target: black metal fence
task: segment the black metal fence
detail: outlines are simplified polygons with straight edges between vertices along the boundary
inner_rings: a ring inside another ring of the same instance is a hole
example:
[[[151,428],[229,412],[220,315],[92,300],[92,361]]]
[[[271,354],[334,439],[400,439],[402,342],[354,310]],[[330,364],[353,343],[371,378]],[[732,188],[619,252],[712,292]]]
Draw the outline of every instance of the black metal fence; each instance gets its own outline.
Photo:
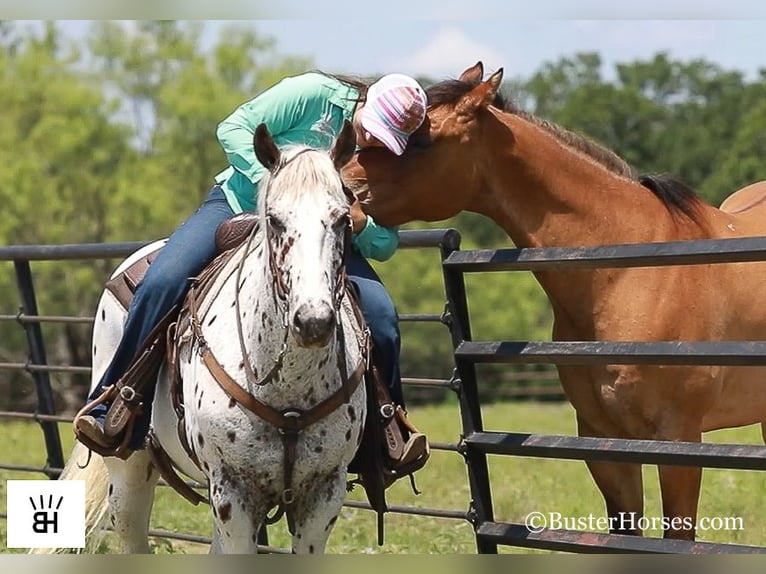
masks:
[[[9,464],[0,461],[0,469],[34,473],[44,473],[51,478],[57,478],[65,463],[57,423],[72,421],[71,417],[56,415],[50,373],[90,374],[90,365],[52,365],[47,361],[40,323],[79,323],[92,324],[94,317],[39,316],[30,262],[37,261],[115,259],[122,259],[149,242],[126,242],[108,244],[39,245],[0,247],[0,261],[12,261],[15,267],[21,302],[19,313],[0,315],[0,321],[17,321],[26,332],[29,350],[28,361],[21,363],[0,363],[0,369],[24,370],[35,380],[37,395],[37,405],[35,413],[0,411],[0,419],[30,419],[38,422],[44,434],[47,460],[44,466]],[[461,236],[455,229],[436,229],[437,230],[402,231],[400,235],[400,247],[405,249],[438,248],[441,261],[460,246]],[[469,509],[430,508],[389,505],[390,513],[436,517],[464,521],[470,520]],[[460,387],[453,376],[442,379],[405,377],[402,382],[409,387],[419,387],[432,392],[458,392]],[[404,322],[440,323],[450,329],[451,323],[446,300],[440,312],[401,314],[399,319]],[[152,530],[150,535],[193,542],[210,543],[209,538],[184,533]],[[431,450],[457,454],[459,444],[431,442]],[[274,548],[267,545],[268,538],[262,530],[259,551],[283,553],[284,549]],[[369,503],[350,500],[344,504],[352,508],[370,509]]]
[[[577,552],[747,553],[766,552],[766,548],[732,545],[666,540],[566,530],[545,530],[533,534],[522,524],[499,522],[494,519],[487,455],[503,455],[764,470],[766,466],[766,447],[757,446],[585,438],[484,431],[476,370],[478,363],[551,364],[661,364],[766,365],[766,341],[678,342],[566,342],[472,341],[464,277],[465,273],[493,271],[527,271],[603,267],[651,266],[766,261],[766,238],[756,238],[577,248],[515,249],[460,251],[460,233],[450,230],[402,231],[402,248],[438,248],[441,257],[447,305],[443,313],[402,315],[401,320],[441,322],[448,327],[454,349],[455,375],[445,380],[405,378],[405,384],[434,389],[450,389],[458,394],[462,429],[459,443],[431,443],[434,450],[461,454],[466,463],[471,496],[467,509],[437,509],[391,506],[392,513],[414,514],[467,521],[473,526],[478,553],[497,553],[499,545]],[[26,331],[30,354],[28,363],[10,366],[25,368],[35,380],[38,394],[37,413],[0,412],[0,417],[35,418],[43,428],[48,459],[45,468],[0,464],[0,468],[45,473],[54,478],[64,463],[56,422],[67,419],[55,416],[48,374],[56,369],[88,371],[84,366],[48,366],[39,323],[46,321],[86,321],[90,318],[48,317],[38,315],[29,261],[124,257],[146,243],[132,243],[47,246],[15,246],[0,248],[0,260],[14,261],[22,303],[20,314],[0,316],[18,320]],[[162,536],[207,542],[206,538],[163,532]],[[348,507],[369,508],[366,503],[348,502]]]
[[[542,549],[576,552],[721,553],[764,553],[766,548],[658,539],[567,530],[549,530],[533,533],[524,525],[494,521],[486,455],[512,455],[534,457],[766,470],[766,447],[756,446],[570,437],[483,431],[475,367],[477,363],[630,364],[723,365],[766,365],[766,341],[626,342],[588,342],[472,341],[465,294],[464,274],[473,272],[550,271],[604,267],[634,267],[766,261],[766,236],[741,239],[709,240],[571,248],[549,248],[452,251],[443,262],[448,298],[452,306],[453,338],[457,371],[461,384],[460,398],[464,437],[459,448],[466,458],[473,501],[471,509],[479,553],[495,553],[499,544]]]

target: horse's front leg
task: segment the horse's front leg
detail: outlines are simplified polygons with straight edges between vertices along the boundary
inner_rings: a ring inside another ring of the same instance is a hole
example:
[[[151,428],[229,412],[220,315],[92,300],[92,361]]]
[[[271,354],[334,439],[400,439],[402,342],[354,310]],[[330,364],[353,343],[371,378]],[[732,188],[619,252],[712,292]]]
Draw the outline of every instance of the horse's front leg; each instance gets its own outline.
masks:
[[[701,484],[702,472],[702,467],[658,465],[663,514],[665,521],[664,538],[670,538],[688,540],[695,540],[696,534],[696,524]],[[676,424],[671,428],[663,429],[661,436],[655,438],[662,440],[697,442],[701,442],[701,432],[697,424]]]
[[[659,466],[659,475],[662,494],[663,513],[668,527],[664,531],[664,537],[677,539],[694,540],[696,535],[696,521],[702,473],[702,468],[695,467]]]
[[[141,553],[149,553],[148,533],[155,490],[159,475],[151,461],[151,456],[147,450],[137,450],[127,460],[111,457],[104,458],[109,472],[109,480],[108,495],[111,524],[121,541],[123,552],[132,554]]]
[[[260,493],[247,488],[247,484],[238,478],[223,464],[220,468],[211,467],[212,471],[209,476],[209,498],[214,521],[213,543],[211,544],[210,553],[221,554],[257,554],[258,532],[266,516],[267,508],[261,501]]]
[[[639,519],[643,516],[643,484],[640,464],[587,461],[586,463],[594,481],[604,498],[609,524],[609,531],[614,534],[625,534],[642,535]],[[578,434],[582,437],[605,438],[603,434],[598,432],[578,415]]]
[[[300,554],[311,554],[324,553],[327,541],[339,514],[346,495],[346,472],[335,472],[322,479],[316,480],[305,490],[299,493],[295,502],[295,532],[293,536],[293,553]]]

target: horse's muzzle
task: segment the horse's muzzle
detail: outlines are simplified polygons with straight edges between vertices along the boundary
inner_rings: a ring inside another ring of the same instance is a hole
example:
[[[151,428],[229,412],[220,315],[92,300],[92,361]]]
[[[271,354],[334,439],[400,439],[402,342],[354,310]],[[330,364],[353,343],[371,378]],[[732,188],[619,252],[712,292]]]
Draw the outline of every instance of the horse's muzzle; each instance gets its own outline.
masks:
[[[294,314],[292,327],[295,339],[299,346],[309,348],[322,348],[328,344],[334,332],[336,318],[334,309],[328,304],[324,302],[319,302],[315,304],[303,303]]]

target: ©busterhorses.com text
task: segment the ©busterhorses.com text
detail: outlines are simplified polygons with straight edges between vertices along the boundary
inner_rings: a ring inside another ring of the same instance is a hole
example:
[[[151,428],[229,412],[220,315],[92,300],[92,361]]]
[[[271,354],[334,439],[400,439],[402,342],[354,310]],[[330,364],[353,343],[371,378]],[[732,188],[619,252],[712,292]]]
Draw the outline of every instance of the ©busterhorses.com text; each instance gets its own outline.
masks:
[[[674,530],[690,530],[694,529],[699,532],[710,531],[739,531],[744,530],[744,522],[742,517],[700,517],[695,523],[691,517],[653,517],[641,516],[634,512],[621,512],[617,515],[609,517],[590,514],[583,516],[565,516],[558,512],[545,512],[533,511],[526,515],[525,524],[528,530],[533,533],[538,533],[547,530],[610,531],[618,530],[635,531],[639,530],[644,531],[673,529]]]

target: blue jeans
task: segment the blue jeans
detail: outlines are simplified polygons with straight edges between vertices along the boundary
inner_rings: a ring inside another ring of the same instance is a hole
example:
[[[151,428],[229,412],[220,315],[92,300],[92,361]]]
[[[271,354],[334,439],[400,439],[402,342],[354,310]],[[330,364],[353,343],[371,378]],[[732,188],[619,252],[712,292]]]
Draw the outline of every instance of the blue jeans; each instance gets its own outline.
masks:
[[[171,234],[166,244],[149,267],[144,278],[138,286],[128,311],[121,341],[110,364],[88,399],[99,397],[105,387],[116,383],[124,374],[156,325],[185,295],[189,287],[189,279],[197,276],[216,255],[215,234],[218,226],[234,214],[218,186],[212,188],[207,197],[197,211]],[[353,249],[347,258],[347,273],[359,292],[362,312],[369,327],[384,380],[394,401],[403,405],[399,365],[400,337],[397,314],[393,302],[370,264]],[[143,389],[144,412],[136,420],[130,447],[136,449],[142,446],[149,427],[151,408],[155,388],[154,381],[150,381]],[[108,409],[108,404],[100,404],[89,413],[102,422]]]
[[[346,265],[347,275],[358,291],[362,313],[369,327],[377,363],[381,369],[381,375],[394,402],[404,406],[399,359],[401,346],[398,315],[393,302],[377,274],[368,262],[353,249],[347,257]]]
[[[219,224],[234,215],[220,187],[215,186],[195,213],[184,222],[170,235],[166,244],[152,263],[137,288],[133,299],[129,307],[122,337],[110,364],[89,398],[93,399],[100,395],[105,387],[117,383],[132,363],[138,350],[142,348],[148,336],[161,319],[184,297],[189,287],[189,280],[199,274],[216,255],[215,234]],[[150,410],[155,388],[153,381],[144,387],[144,413],[136,420],[131,448],[138,448],[142,445],[150,423]],[[100,404],[89,413],[102,422],[109,405]]]

